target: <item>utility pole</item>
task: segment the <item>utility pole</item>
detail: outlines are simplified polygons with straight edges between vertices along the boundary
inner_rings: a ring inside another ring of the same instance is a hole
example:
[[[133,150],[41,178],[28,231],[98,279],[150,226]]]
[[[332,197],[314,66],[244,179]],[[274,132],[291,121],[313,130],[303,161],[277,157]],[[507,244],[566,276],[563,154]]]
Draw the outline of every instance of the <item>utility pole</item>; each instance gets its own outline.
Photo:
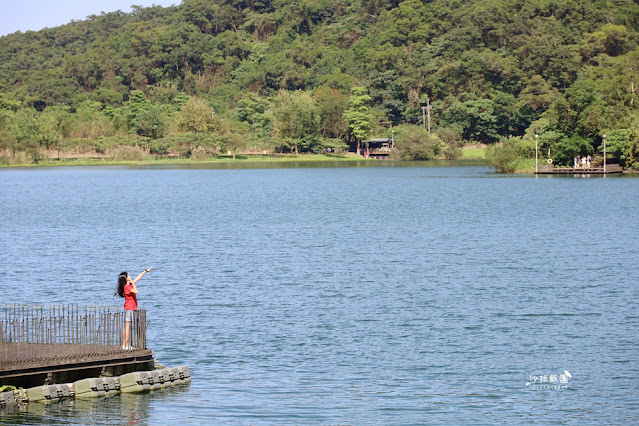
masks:
[[[536,148],[535,166],[535,173],[538,174],[538,143],[539,135],[537,134],[535,134]]]
[[[606,174],[606,139],[607,135],[605,133],[603,136],[603,170],[605,176]]]
[[[430,104],[430,100],[428,97],[427,101],[427,105],[428,123],[428,132],[430,135],[431,131],[431,116],[430,112],[431,108]]]
[[[430,106],[430,101],[428,97],[427,102],[427,106],[423,106],[421,107],[422,111],[423,125],[424,130],[426,130],[426,114],[427,112],[428,120],[428,132],[430,135],[431,131],[431,118],[430,111],[431,107]]]
[[[423,127],[424,131],[426,129],[425,118],[425,112],[427,107],[426,106],[423,106],[421,107],[422,111],[422,115]]]

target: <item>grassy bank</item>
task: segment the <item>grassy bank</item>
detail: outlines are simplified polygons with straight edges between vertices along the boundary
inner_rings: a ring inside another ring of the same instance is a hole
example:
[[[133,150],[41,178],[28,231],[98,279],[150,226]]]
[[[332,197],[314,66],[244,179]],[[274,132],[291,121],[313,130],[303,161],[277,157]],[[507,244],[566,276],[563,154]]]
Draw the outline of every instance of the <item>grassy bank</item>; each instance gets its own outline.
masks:
[[[128,166],[167,165],[185,166],[197,164],[222,164],[237,165],[253,163],[257,164],[297,162],[317,163],[324,162],[343,162],[384,161],[371,158],[365,158],[353,152],[334,154],[313,154],[309,153],[301,154],[248,154],[238,155],[234,158],[230,155],[213,156],[202,158],[168,156],[149,156],[134,160],[115,160],[107,157],[95,155],[86,156],[55,158],[41,158],[37,163],[29,162],[0,162],[0,168],[60,167],[77,166]],[[485,160],[485,148],[463,148],[460,160]]]
[[[461,159],[470,159],[468,160],[484,159],[486,158],[485,151],[486,151],[485,147],[478,148],[473,146],[473,147],[466,146],[462,148],[462,155]]]
[[[207,158],[195,159],[187,157],[172,157],[150,156],[140,160],[117,161],[105,158],[95,157],[80,157],[53,159],[43,159],[36,163],[24,163],[0,164],[0,167],[45,167],[68,166],[99,166],[122,165],[180,165],[226,163],[258,163],[281,162],[318,162],[329,161],[336,162],[376,161],[371,159],[366,159],[353,153],[345,153],[341,154],[282,154],[260,155],[237,155],[235,159],[231,156],[212,156]]]

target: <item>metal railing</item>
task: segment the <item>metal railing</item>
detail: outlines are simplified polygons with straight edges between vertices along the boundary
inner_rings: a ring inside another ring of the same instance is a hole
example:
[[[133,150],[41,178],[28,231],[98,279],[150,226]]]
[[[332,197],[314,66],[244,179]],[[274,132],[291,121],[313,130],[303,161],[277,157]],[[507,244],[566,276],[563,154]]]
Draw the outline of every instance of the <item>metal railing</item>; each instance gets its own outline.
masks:
[[[130,342],[123,342],[123,332],[125,325],[125,313],[118,308],[108,307],[69,305],[18,305],[6,304],[0,308],[0,366],[19,364],[69,360],[88,357],[96,357],[146,349],[146,333],[147,323],[145,310],[133,311],[130,330]]]

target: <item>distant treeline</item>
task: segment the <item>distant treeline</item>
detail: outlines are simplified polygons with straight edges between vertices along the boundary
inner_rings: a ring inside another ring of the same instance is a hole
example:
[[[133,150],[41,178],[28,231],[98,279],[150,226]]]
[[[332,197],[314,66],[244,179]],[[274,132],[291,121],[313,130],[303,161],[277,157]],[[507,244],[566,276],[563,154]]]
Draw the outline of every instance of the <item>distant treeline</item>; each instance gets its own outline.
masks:
[[[0,162],[36,161],[43,155],[96,152],[118,159],[150,154],[175,154],[199,157],[231,152],[313,152],[359,150],[368,138],[396,136],[398,159],[454,158],[465,141],[491,144],[489,156],[500,170],[511,171],[523,160],[533,158],[537,133],[540,150],[557,164],[570,164],[575,155],[601,156],[604,133],[610,160],[639,170],[639,6],[635,1],[515,0],[413,0],[399,1],[377,0],[186,0],[176,7],[133,7],[132,12],[105,13],[55,28],[0,37]],[[422,130],[428,113],[433,133]]]

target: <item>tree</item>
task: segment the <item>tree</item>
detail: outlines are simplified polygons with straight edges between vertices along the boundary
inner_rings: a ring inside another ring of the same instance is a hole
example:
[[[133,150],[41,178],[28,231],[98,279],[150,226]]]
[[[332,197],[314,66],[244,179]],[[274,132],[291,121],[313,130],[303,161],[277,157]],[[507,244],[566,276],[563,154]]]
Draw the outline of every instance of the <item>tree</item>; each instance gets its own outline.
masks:
[[[519,138],[514,138],[505,140],[501,146],[489,146],[486,152],[486,157],[496,169],[499,173],[514,173],[517,169],[517,163],[522,157],[518,145]]]
[[[58,153],[58,159],[60,156],[60,150],[61,136],[60,131],[61,123],[55,113],[49,107],[44,112],[40,114],[39,120],[40,136],[40,145],[42,145],[46,148],[56,150]]]
[[[385,127],[392,123],[397,123],[401,121],[403,110],[406,108],[402,99],[405,88],[400,85],[398,81],[399,77],[396,71],[375,72],[369,73],[366,83],[368,88],[367,93],[371,98],[371,102],[374,106],[373,109],[381,111],[384,115]]]
[[[357,142],[357,154],[360,155],[361,151],[361,142],[369,138],[371,126],[372,116],[369,105],[371,98],[366,92],[366,88],[359,86],[352,88],[348,103],[350,107],[344,113],[344,117]]]
[[[626,161],[625,155],[627,147],[628,133],[628,129],[617,129],[607,133],[606,144],[606,153],[607,158],[612,158],[621,160],[622,165]],[[600,151],[603,156],[603,143],[600,147]]]
[[[114,132],[111,121],[102,111],[102,106],[99,102],[85,101],[76,106],[76,112],[71,123],[68,126],[68,130],[69,137],[82,138],[86,138],[95,140],[105,136],[111,136]],[[132,125],[129,121],[126,125]]]
[[[544,78],[540,75],[535,75],[525,81],[525,85],[520,93],[519,99],[519,103],[530,107],[538,112],[542,112],[547,109],[558,95],[558,91],[550,86]]]
[[[31,155],[36,152],[39,146],[40,132],[40,125],[38,121],[38,113],[32,108],[20,108],[12,118],[11,124],[9,129],[11,134],[5,136],[6,146],[12,148],[12,154],[15,159],[17,152],[21,151]]]
[[[18,141],[17,140],[14,134],[7,130],[0,130],[0,152],[2,153],[0,157],[6,156],[8,151],[11,151],[12,155],[15,156]]]
[[[607,158],[619,159],[621,165],[627,168],[639,170],[639,117],[635,116],[627,129],[618,129],[607,132],[606,147]],[[598,150],[603,155],[603,144],[601,144]]]
[[[180,131],[195,133],[200,133],[213,131],[216,127],[213,115],[213,111],[206,101],[196,97],[192,97],[187,101],[185,102],[177,116],[177,126]]]
[[[233,159],[236,159],[237,152],[242,150],[246,148],[248,144],[244,135],[235,133],[228,133],[222,137],[222,142],[225,149],[232,152]]]
[[[150,106],[145,94],[139,90],[132,90],[129,95],[129,99],[127,103],[127,116],[130,128],[134,128],[134,122],[140,114],[148,110]]]
[[[635,117],[632,123],[627,130],[625,142],[623,158],[626,166],[635,170],[639,170],[639,117]]]
[[[437,135],[433,133],[430,134],[420,126],[414,125],[403,125],[396,128],[397,135],[395,144],[397,153],[402,160],[431,160],[436,158],[441,152],[443,147],[443,143]]]
[[[455,159],[461,157],[461,149],[463,144],[461,127],[457,126],[446,127],[438,128],[435,132],[444,145],[443,154],[446,159]]]
[[[0,93],[0,147],[3,157],[9,149],[10,150],[15,153],[15,150],[18,143],[15,133],[13,131],[13,123],[16,111],[20,108],[20,104],[18,102],[12,101],[4,97],[4,95]]]
[[[574,157],[578,155],[582,156],[594,154],[594,150],[591,139],[578,135],[566,136],[568,135],[562,135],[558,142],[553,146],[551,155],[553,159],[557,164],[566,165],[572,164]]]
[[[343,136],[347,129],[347,125],[344,119],[344,112],[347,106],[348,99],[339,91],[325,86],[317,90],[315,94],[315,98],[317,102],[321,125],[320,130],[324,138],[339,138]]]
[[[156,139],[164,137],[167,131],[168,125],[160,107],[155,106],[141,112],[135,117],[132,124],[132,128],[138,135],[148,137],[152,139]]]
[[[491,142],[495,142],[498,138],[498,118],[495,113],[495,106],[490,99],[475,99],[461,102],[455,98],[449,107],[444,112],[444,123],[450,125],[457,124],[461,126],[463,139],[470,141]]]
[[[601,95],[597,91],[594,82],[585,78],[580,78],[569,88],[561,95],[557,98],[546,115],[550,120],[553,127],[561,131],[567,135],[578,135],[589,138],[597,136],[602,128],[606,127],[609,120],[606,102],[601,99]]]
[[[591,58],[600,53],[605,53],[611,56],[617,56],[625,53],[630,45],[628,38],[628,31],[626,27],[622,25],[618,25],[607,23],[602,26],[599,30],[591,33],[585,33],[583,36],[583,43],[581,49],[582,55],[587,58]]]
[[[267,134],[270,132],[272,124],[271,121],[271,116],[269,112],[272,106],[272,104],[268,98],[262,97],[255,93],[249,92],[237,103],[235,115],[240,121],[248,123],[255,133]]]
[[[273,122],[275,135],[288,141],[294,148],[296,155],[300,149],[307,149],[318,136],[320,122],[320,118],[315,100],[309,93],[299,90],[294,92],[288,91],[280,91],[275,100],[275,105],[273,109]]]

